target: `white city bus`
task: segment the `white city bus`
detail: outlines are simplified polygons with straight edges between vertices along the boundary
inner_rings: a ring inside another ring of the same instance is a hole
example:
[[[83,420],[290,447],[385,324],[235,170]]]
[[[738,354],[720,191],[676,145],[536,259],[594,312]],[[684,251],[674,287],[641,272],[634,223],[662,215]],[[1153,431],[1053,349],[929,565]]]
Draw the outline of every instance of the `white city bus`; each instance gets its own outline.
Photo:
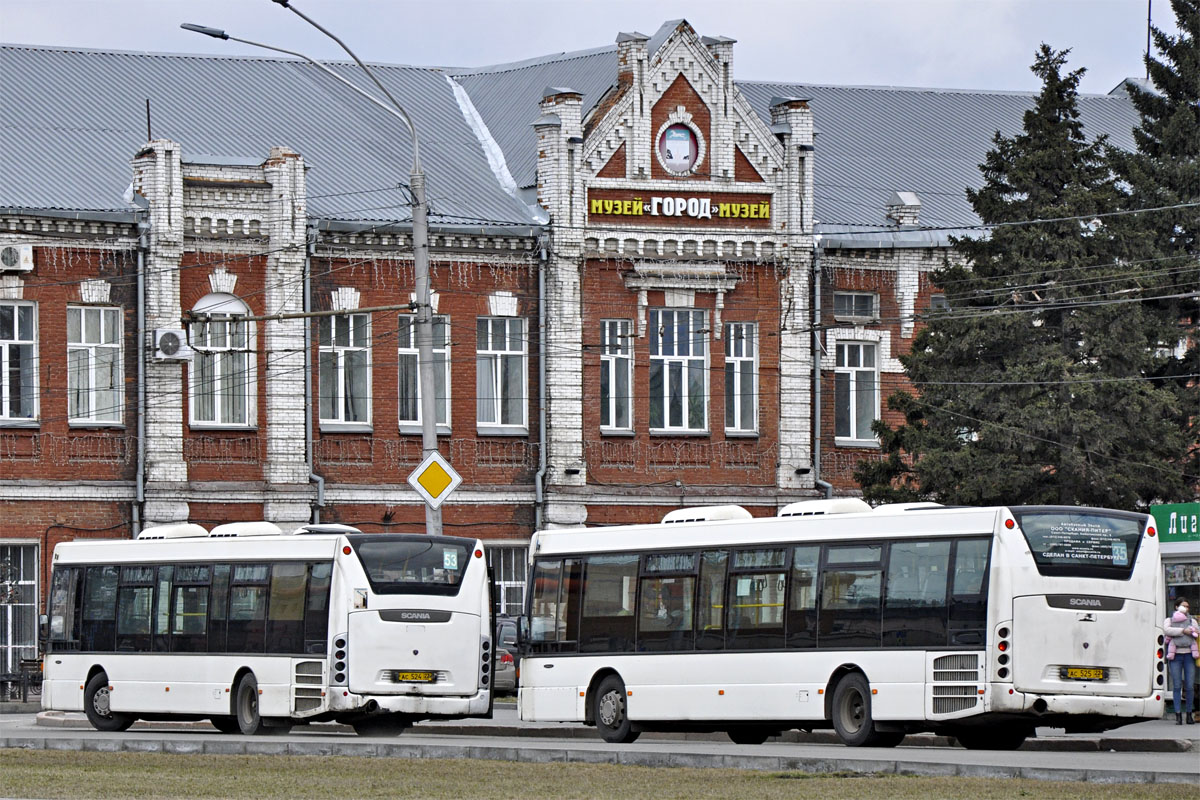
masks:
[[[84,540],[59,544],[54,550],[42,700],[44,709],[83,712],[99,730],[125,730],[137,719],[206,719],[226,733],[285,733],[295,724],[335,720],[352,725],[361,734],[398,733],[418,719],[491,716],[492,630],[490,583],[482,541],[466,538],[364,533],[344,525],[309,526],[286,536],[270,522],[222,524],[210,531],[191,523],[145,529],[136,540]]]
[[[1016,749],[1037,725],[1096,732],[1162,715],[1164,682],[1160,557],[1152,520],[1145,514],[1076,507],[945,508],[931,504],[873,509],[857,499],[792,503],[775,518],[753,519],[741,508],[681,509],[657,524],[539,531],[531,538],[529,601],[518,703],[524,721],[585,721],[610,742],[632,742],[642,730],[725,731],[735,743],[759,743],[786,729],[833,728],[845,745],[895,746],[910,732],[933,731],[953,736],[966,748]]]

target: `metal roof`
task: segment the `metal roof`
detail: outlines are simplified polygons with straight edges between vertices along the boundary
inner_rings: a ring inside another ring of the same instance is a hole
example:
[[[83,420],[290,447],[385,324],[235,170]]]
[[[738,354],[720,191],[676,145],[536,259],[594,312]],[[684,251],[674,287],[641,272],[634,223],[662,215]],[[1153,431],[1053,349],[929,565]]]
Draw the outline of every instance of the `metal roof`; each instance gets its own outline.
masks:
[[[377,222],[411,220],[406,185],[412,164],[410,135],[399,120],[365,100],[306,62],[289,59],[176,55],[7,45],[0,46],[0,105],[7,113],[0,135],[0,207],[102,211],[129,210],[121,197],[131,180],[130,161],[147,140],[146,102],[149,98],[152,136],[178,141],[189,161],[267,158],[270,146],[288,146],[300,153],[308,166],[309,214],[319,220]],[[374,64],[375,74],[417,122],[433,226],[470,224],[475,220],[532,224],[530,209],[502,189],[442,70]],[[326,62],[329,67],[361,86],[370,86],[356,65],[345,62]]]
[[[0,103],[7,113],[0,138],[0,207],[129,212],[121,197],[130,180],[129,161],[146,141],[145,100],[150,99],[154,137],[169,137],[183,144],[185,158],[265,159],[271,145],[295,148],[309,165],[309,214],[328,223],[408,221],[407,194],[396,186],[407,181],[412,159],[408,133],[398,121],[301,60],[150,54],[0,44]],[[982,185],[979,168],[997,130],[1008,136],[1021,130],[1023,112],[1032,107],[1035,93],[738,81],[736,85],[767,124],[774,98],[808,98],[819,130],[815,147],[816,213],[824,233],[883,246],[893,238],[911,245],[926,236],[888,234],[885,208],[895,192],[915,192],[921,203],[920,226],[962,228],[979,223],[962,190]],[[521,190],[536,184],[536,134],[531,126],[546,86],[567,86],[582,94],[584,116],[616,81],[616,45],[475,69],[373,65],[375,72],[418,124],[434,225],[502,223],[535,224],[529,208],[506,192],[456,98],[448,76],[462,86]],[[1124,91],[1079,97],[1086,135],[1107,134],[1114,146],[1131,149],[1138,116]],[[683,20],[665,22],[646,45],[653,55]],[[344,77],[369,87],[357,67],[349,62],[326,62]]]

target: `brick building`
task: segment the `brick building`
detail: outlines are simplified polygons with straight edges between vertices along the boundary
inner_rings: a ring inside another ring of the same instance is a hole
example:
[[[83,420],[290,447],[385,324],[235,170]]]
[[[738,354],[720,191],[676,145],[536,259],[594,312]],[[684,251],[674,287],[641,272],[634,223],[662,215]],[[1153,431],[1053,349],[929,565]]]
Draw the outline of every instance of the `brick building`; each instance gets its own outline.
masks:
[[[798,498],[854,493],[853,466],[879,453],[868,426],[903,379],[899,362],[925,309],[939,300],[927,279],[954,235],[977,221],[963,198],[995,130],[1016,131],[1033,95],[734,81],[734,39],[702,37],[680,19],[650,35],[620,33],[614,46],[474,70],[379,66],[375,71],[416,120],[429,183],[439,449],[465,480],[443,507],[445,531],[487,538],[509,609],[519,605],[526,538],[538,526],[648,522],[683,504],[738,503],[763,516]],[[269,519],[288,529],[312,520],[355,524],[370,532],[421,530],[425,510],[405,478],[421,460],[410,201],[405,185],[412,156],[409,135],[392,118],[306,63],[287,60],[134,54],[9,45],[0,48],[1,98],[13,124],[0,130],[0,582],[0,671],[33,648],[36,607],[55,542],[83,536],[127,536],[150,524]],[[1088,129],[1128,148],[1136,115],[1121,89],[1080,99]],[[353,64],[329,65],[347,79],[362,81]]]

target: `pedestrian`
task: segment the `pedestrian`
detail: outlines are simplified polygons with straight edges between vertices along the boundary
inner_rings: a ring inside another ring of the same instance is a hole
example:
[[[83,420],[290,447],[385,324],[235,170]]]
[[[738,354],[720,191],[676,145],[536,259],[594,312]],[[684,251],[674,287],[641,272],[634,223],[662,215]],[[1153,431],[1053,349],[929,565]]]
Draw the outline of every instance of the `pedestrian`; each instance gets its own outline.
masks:
[[[1167,656],[1173,688],[1173,699],[1177,726],[1183,724],[1185,714],[1187,724],[1194,724],[1193,712],[1194,690],[1197,662],[1200,657],[1200,647],[1197,642],[1200,637],[1200,623],[1190,616],[1190,604],[1185,598],[1177,598],[1174,613],[1164,621],[1164,631],[1168,641]],[[1181,692],[1184,700],[1181,706]]]

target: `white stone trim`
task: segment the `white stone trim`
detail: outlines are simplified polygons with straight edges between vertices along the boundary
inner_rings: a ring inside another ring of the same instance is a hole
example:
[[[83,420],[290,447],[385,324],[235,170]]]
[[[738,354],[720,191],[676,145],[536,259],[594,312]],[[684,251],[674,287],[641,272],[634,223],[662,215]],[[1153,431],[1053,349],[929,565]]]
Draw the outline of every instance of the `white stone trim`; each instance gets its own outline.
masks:
[[[234,294],[237,278],[236,274],[229,273],[224,266],[215,268],[209,276],[209,281],[212,293],[230,294]]]
[[[356,289],[352,287],[339,287],[331,293],[331,309],[335,311],[353,311],[358,309],[360,305],[360,292]]]
[[[836,369],[836,347],[839,342],[853,342],[857,343],[872,342],[878,346],[877,370],[881,373],[903,373],[904,369],[900,361],[892,356],[891,331],[861,328],[833,328],[826,331],[824,349],[821,355],[821,371]]]
[[[81,303],[98,304],[108,304],[110,299],[111,284],[104,280],[83,280],[79,286],[79,294]]]
[[[670,114],[654,135],[651,143],[651,148],[658,163],[669,175],[682,177],[697,173],[704,162],[707,152],[707,143],[702,133],[694,123],[692,114],[686,111],[685,106],[677,106],[676,110]],[[659,143],[667,129],[677,124],[686,126],[697,140],[697,155],[695,161],[688,170],[680,171],[669,166],[663,158],[659,148]]]
[[[498,291],[488,296],[489,312],[489,316],[506,317],[516,317],[518,309],[518,299],[512,292],[506,291]]]

